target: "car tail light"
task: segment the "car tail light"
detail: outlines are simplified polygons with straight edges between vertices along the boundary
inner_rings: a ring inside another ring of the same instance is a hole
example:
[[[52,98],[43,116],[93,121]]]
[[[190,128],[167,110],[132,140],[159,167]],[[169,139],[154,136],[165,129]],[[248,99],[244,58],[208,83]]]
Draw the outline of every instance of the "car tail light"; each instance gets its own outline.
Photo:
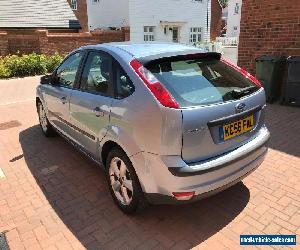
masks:
[[[172,193],[174,197],[178,200],[189,200],[194,196],[195,192],[193,191],[191,192],[174,192]]]
[[[261,88],[262,88],[262,85],[259,80],[258,80],[248,72],[245,70],[236,65],[233,64],[223,59],[221,59],[222,62],[238,71],[240,73],[244,76],[249,79],[256,85]]]
[[[130,62],[131,66],[137,74],[143,81],[156,98],[163,106],[171,108],[178,109],[179,105],[174,99],[164,86],[160,83],[152,73],[143,66],[140,62],[135,59]]]

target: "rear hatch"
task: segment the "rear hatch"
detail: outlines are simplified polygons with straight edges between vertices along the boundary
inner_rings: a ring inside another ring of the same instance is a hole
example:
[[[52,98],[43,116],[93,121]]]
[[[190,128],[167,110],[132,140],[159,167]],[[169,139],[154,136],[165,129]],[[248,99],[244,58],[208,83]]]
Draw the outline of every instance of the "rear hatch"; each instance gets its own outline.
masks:
[[[152,61],[146,65],[146,66],[165,87],[179,104],[182,114],[183,131],[182,132],[182,157],[185,162],[190,163],[202,161],[221,155],[237,148],[253,138],[263,124],[263,120],[262,109],[265,104],[265,96],[264,91],[254,79],[248,74],[221,60],[219,55],[215,53],[208,53],[206,54],[201,54],[170,57]]]

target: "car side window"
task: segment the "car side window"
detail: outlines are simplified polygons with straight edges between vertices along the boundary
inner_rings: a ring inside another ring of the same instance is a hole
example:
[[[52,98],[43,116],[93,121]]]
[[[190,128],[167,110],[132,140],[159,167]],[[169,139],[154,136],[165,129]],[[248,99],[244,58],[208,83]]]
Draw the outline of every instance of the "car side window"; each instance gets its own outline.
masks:
[[[100,52],[90,52],[84,69],[82,78],[81,83],[81,90],[97,94],[105,95],[106,96],[110,95],[111,91],[111,84],[112,58],[108,54]]]
[[[80,66],[83,55],[83,54],[79,52],[70,56],[58,67],[56,71],[56,75],[58,82],[59,85],[67,87],[73,87],[75,83],[77,72]]]
[[[115,62],[115,81],[116,85],[117,97],[118,99],[122,99],[127,97],[131,95],[135,90],[134,84],[132,82],[128,76],[125,71],[122,67],[118,62]]]

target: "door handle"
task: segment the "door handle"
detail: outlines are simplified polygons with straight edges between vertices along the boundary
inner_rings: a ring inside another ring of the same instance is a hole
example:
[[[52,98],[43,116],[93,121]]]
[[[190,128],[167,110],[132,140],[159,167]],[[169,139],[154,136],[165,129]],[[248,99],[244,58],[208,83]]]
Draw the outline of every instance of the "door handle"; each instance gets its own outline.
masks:
[[[98,107],[97,106],[94,110],[93,108],[93,113],[94,113],[96,117],[103,117],[104,116],[104,112]]]
[[[63,105],[64,104],[67,103],[67,98],[65,97],[61,97],[61,101]]]

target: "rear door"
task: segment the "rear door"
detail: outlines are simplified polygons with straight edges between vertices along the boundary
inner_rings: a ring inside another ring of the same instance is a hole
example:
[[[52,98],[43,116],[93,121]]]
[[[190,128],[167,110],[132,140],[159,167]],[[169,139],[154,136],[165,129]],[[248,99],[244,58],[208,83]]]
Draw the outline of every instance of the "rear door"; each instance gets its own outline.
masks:
[[[110,111],[114,92],[112,79],[112,57],[107,53],[99,51],[90,51],[87,58],[83,71],[81,79],[80,87],[78,90],[74,90],[70,102],[70,108],[71,124],[74,129],[73,138],[76,142],[87,150],[94,158],[98,159],[99,155],[99,149],[98,147],[99,143],[105,135],[107,131],[106,130],[110,120]]]
[[[202,55],[200,57],[194,56],[180,56],[162,59],[149,63],[146,66],[155,76],[169,91],[176,100],[180,106],[182,114],[183,131],[182,132],[182,159],[188,163],[201,161],[221,155],[234,149],[242,145],[255,136],[257,132],[263,124],[261,112],[262,108],[265,103],[265,95],[262,89],[240,72],[223,62],[213,54]]]
[[[67,134],[71,133],[70,132],[69,121],[69,103],[72,92],[74,88],[78,83],[78,73],[83,57],[83,52],[77,52],[72,54],[64,60],[62,64],[59,66],[53,76],[57,79],[57,83],[54,85],[43,85],[47,88],[44,92],[44,96],[46,104],[48,111],[48,119],[58,128],[63,132]]]

